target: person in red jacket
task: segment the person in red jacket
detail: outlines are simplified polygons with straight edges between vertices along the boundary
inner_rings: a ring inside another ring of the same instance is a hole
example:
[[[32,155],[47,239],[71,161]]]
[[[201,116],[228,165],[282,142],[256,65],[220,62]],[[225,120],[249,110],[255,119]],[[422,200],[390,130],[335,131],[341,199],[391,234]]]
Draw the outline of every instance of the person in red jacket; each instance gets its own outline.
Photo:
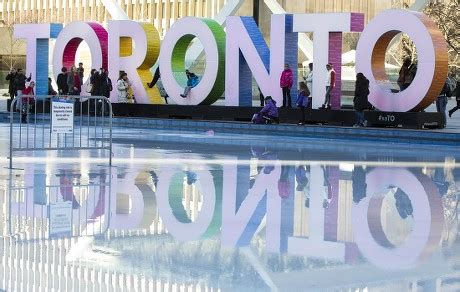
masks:
[[[282,88],[283,96],[283,107],[291,107],[291,97],[290,93],[293,83],[293,73],[291,69],[289,68],[289,64],[285,64],[285,68],[281,75],[280,80],[280,87]]]
[[[331,107],[331,93],[335,86],[336,71],[332,68],[334,67],[330,63],[326,65],[327,72],[326,87],[326,92],[325,101],[323,105],[322,104],[322,108],[326,108],[330,109]]]
[[[33,96],[34,94],[34,88],[35,84],[32,80],[25,89],[22,90],[21,105],[21,122],[23,123],[27,123],[28,121],[28,114],[30,110],[31,106],[31,104],[35,104],[35,100]]]

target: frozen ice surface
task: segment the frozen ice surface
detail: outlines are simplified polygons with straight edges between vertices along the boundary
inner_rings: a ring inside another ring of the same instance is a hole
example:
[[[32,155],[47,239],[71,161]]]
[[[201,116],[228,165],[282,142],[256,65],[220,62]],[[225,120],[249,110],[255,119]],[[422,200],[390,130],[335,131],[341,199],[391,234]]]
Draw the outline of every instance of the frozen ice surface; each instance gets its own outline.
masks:
[[[460,186],[459,151],[453,148],[364,142],[341,142],[300,137],[258,136],[201,132],[114,128],[113,143],[113,167],[109,169],[107,153],[103,151],[57,151],[20,153],[14,157],[14,170],[8,170],[8,125],[0,123],[0,181],[3,216],[2,225],[0,289],[12,291],[155,291],[249,291],[304,291],[361,289],[393,291],[414,291],[418,289],[452,291],[459,289],[458,191]]]

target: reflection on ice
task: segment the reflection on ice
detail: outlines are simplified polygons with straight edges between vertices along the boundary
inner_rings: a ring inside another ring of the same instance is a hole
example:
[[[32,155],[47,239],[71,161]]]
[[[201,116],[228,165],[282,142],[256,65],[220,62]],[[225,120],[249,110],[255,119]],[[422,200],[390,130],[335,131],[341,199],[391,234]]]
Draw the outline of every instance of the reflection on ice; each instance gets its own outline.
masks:
[[[382,285],[389,289],[412,289],[431,286],[431,279],[437,279],[439,285],[453,288],[447,278],[458,277],[458,261],[455,256],[459,246],[457,207],[460,172],[454,164],[435,161],[436,165],[419,161],[420,167],[402,168],[402,162],[388,163],[355,161],[337,162],[324,160],[290,159],[290,153],[266,148],[253,148],[242,154],[213,156],[211,152],[207,160],[193,153],[188,158],[180,157],[174,152],[160,154],[152,152],[162,160],[148,160],[143,164],[120,164],[113,169],[92,165],[82,167],[66,166],[54,162],[44,168],[27,166],[22,172],[15,171],[11,176],[11,193],[2,203],[7,216],[2,231],[4,235],[2,288],[19,287],[18,280],[36,286],[39,281],[27,274],[26,268],[10,269],[9,259],[29,261],[44,268],[64,270],[56,280],[59,285],[49,283],[44,286],[71,290],[76,281],[67,280],[65,271],[73,269],[75,274],[88,272],[87,288],[93,283],[111,290],[158,286],[165,290],[173,287],[194,287],[192,291],[208,288],[227,290],[269,289],[282,291],[286,289],[313,289],[319,285],[333,289],[377,286]],[[22,258],[17,258],[16,251],[44,249],[49,258],[40,258],[36,252],[26,252]],[[344,276],[330,278],[331,273]],[[121,282],[116,280],[120,274],[123,278]],[[38,272],[37,277],[48,277]]]

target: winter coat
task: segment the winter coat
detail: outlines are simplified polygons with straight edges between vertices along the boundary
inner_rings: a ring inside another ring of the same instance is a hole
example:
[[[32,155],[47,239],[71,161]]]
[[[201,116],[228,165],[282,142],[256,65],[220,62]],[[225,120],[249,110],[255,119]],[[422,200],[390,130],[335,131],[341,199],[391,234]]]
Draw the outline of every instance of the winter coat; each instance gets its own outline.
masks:
[[[90,76],[91,91],[91,96],[99,96],[101,91],[100,84],[100,76],[99,72],[95,72],[94,74]]]
[[[124,79],[121,79],[117,81],[117,90],[118,102],[127,102],[127,92],[129,87],[129,83],[128,82],[123,80]]]
[[[83,80],[84,76],[84,68],[77,68],[77,72],[80,78],[80,80]]]
[[[308,106],[308,102],[309,100],[307,95],[305,91],[304,92],[303,90],[299,92],[298,97],[296,103],[297,107],[306,107]]]
[[[288,68],[283,71],[280,78],[280,87],[283,88],[287,88],[285,87],[291,88],[293,84],[293,74],[292,70]]]
[[[194,75],[191,75],[187,82],[187,86],[193,88],[197,86],[199,82],[199,80],[198,76]]]
[[[28,86],[28,87],[23,90],[22,91],[23,95],[28,95],[32,96],[34,95],[34,91],[33,87]],[[33,104],[35,100],[33,97],[22,97],[22,104]]]
[[[452,95],[452,91],[451,93],[450,87],[447,81],[446,81],[441,92],[440,91],[439,97],[445,97],[443,96],[451,97]]]
[[[30,82],[31,78],[30,77],[28,78],[23,74],[16,74],[15,79],[15,86],[16,90],[23,90],[27,87],[25,85],[26,81],[29,82]]]
[[[304,78],[305,82],[306,80],[306,84],[310,92],[309,98],[310,97],[312,96],[312,92],[313,86],[312,88],[313,82],[313,71],[310,71],[307,76],[307,77]]]
[[[399,85],[400,84],[404,84],[409,83],[409,78],[410,72],[409,67],[405,66],[402,66],[399,72],[399,76],[397,81]]]
[[[15,73],[10,73],[6,76],[6,80],[9,81],[9,85],[8,92],[11,94],[15,94],[17,90],[16,91],[15,82],[15,78],[17,74]]]
[[[69,90],[68,83],[67,85],[67,80],[68,78],[67,73],[59,73],[57,79],[57,85],[59,94],[68,94]]]
[[[355,95],[353,100],[354,104],[354,109],[358,111],[362,111],[368,109],[368,96],[370,92],[369,91],[369,81],[370,80],[366,79],[365,80],[359,81],[356,82],[355,91]]]
[[[67,83],[67,84],[69,88],[69,94],[74,95],[79,95],[81,92],[81,81],[79,76],[78,73],[74,73],[76,74],[68,74]],[[76,90],[73,88],[77,88]]]
[[[326,86],[330,86],[332,90],[335,87],[336,73],[334,69],[332,69],[328,71],[327,72]]]
[[[107,75],[108,74],[103,74],[99,76],[99,83],[100,89],[98,94],[102,96],[104,96],[108,98],[110,95],[110,93],[113,89],[112,81],[111,80]]]
[[[49,82],[48,85],[48,95],[57,95],[57,93],[54,89],[51,82]]]
[[[272,117],[278,117],[278,109],[274,100],[269,100],[264,107],[259,113],[260,115]]]

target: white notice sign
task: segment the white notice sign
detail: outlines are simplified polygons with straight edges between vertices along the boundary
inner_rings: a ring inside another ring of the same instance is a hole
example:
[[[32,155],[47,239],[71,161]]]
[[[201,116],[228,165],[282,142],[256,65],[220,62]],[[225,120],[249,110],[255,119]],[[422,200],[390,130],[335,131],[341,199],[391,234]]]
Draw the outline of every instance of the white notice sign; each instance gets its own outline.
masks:
[[[50,212],[49,216],[50,220],[49,229],[49,234],[50,238],[55,238],[71,236],[72,234],[72,201],[67,201],[65,202],[58,202],[50,204]]]
[[[56,98],[52,98],[52,114],[51,112],[52,119],[52,132],[61,134],[68,133],[73,133],[74,123],[74,105],[73,100],[69,100]]]

